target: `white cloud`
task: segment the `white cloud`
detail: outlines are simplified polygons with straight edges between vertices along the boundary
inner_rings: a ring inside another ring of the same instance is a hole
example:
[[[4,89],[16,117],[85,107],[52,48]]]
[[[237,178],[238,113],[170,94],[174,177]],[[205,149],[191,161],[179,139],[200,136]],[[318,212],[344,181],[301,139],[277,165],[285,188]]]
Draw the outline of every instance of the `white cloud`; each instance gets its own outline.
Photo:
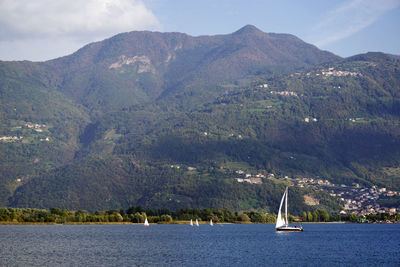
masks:
[[[3,28],[0,31],[0,40],[18,39],[22,38],[43,37],[70,36],[81,37],[89,34],[93,36],[116,33],[138,29],[159,29],[160,25],[157,19],[151,11],[146,8],[142,1],[134,0],[29,0],[0,0],[0,24]]]
[[[322,47],[350,36],[362,30],[375,22],[386,12],[400,6],[400,0],[351,0],[329,12],[323,20],[313,28],[310,35],[307,39],[318,46]]]
[[[0,0],[0,49],[0,60],[22,59],[37,60],[42,60],[64,55],[79,48],[87,43],[109,37],[118,33],[136,30],[161,30],[161,25],[155,15],[145,5],[142,0],[16,0]]]

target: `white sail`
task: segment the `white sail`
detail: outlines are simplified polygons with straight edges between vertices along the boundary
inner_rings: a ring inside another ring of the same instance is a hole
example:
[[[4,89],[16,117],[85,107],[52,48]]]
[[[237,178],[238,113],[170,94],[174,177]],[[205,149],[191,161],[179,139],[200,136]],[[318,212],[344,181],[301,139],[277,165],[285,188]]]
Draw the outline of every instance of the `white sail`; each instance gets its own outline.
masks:
[[[213,223],[211,218],[210,221],[210,226],[213,226]]]
[[[198,220],[196,218],[195,225],[198,226],[199,226]]]
[[[191,218],[190,222],[190,226],[193,226],[193,222]]]
[[[144,224],[144,226],[149,226],[149,224],[147,219],[146,217]]]
[[[284,201],[286,199],[287,201],[287,198],[284,197],[287,195],[287,189],[286,189],[283,195],[281,200],[279,209],[277,218],[276,227],[277,228],[284,226],[286,223],[285,224],[285,219],[283,218],[282,217],[281,209]]]

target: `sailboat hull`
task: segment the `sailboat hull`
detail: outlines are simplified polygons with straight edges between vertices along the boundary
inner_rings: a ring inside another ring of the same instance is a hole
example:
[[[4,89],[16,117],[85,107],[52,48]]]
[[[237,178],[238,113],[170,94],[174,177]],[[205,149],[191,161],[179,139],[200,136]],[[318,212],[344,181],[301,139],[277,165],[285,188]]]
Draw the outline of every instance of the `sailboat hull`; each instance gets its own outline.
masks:
[[[303,230],[303,228],[301,227],[280,227],[275,229],[277,230],[275,231],[288,232],[302,232]]]

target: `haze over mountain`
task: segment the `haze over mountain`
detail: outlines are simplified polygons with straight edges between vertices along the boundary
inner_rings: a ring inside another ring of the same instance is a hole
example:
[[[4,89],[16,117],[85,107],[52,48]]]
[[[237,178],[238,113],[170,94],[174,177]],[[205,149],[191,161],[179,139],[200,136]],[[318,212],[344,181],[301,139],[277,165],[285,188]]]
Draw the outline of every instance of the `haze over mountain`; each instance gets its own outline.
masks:
[[[89,44],[71,55],[44,62],[0,62],[0,149],[0,204],[22,207],[54,207],[92,210],[140,205],[151,207],[229,207],[235,209],[258,208],[275,210],[284,187],[283,179],[266,179],[262,185],[240,184],[234,179],[238,169],[254,173],[273,173],[278,177],[320,176],[335,182],[374,184],[400,189],[398,169],[399,164],[400,64],[397,59],[381,53],[371,53],[344,59],[310,45],[291,35],[266,33],[249,24],[232,34],[194,37],[181,33],[137,32],[123,33],[103,41]],[[339,209],[338,202],[327,195],[322,196],[310,189],[297,188],[293,191],[294,211],[318,208],[306,205],[301,195],[310,194],[320,198],[320,207],[335,210]]]

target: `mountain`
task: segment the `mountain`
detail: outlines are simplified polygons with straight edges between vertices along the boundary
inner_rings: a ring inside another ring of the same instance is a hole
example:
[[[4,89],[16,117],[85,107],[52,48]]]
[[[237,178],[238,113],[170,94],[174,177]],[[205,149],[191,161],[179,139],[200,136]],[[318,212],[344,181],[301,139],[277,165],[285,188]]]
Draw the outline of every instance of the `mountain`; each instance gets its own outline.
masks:
[[[276,210],[285,185],[292,182],[284,177],[321,177],[335,183],[373,185],[383,186],[396,190],[400,189],[398,169],[400,161],[399,117],[400,113],[400,62],[382,53],[368,53],[343,59],[304,42],[292,35],[265,33],[249,25],[231,34],[193,37],[182,33],[130,32],[88,45],[71,55],[45,62],[0,62],[0,119],[2,140],[0,144],[0,202],[3,206],[86,209],[91,210],[125,208],[131,205],[175,208],[186,207],[226,207],[236,210],[255,208],[272,212]],[[334,211],[341,208],[336,198],[310,188],[294,188],[292,194],[294,213],[320,208]],[[265,175],[273,173],[276,178],[264,179],[263,184],[237,183],[238,171]],[[312,206],[303,199],[304,194],[318,199],[320,205]]]
[[[183,94],[193,94],[204,99],[217,95],[215,85],[239,80],[247,77],[252,74],[292,70],[338,59],[338,57],[329,52],[321,51],[293,36],[284,34],[265,34],[253,26],[246,26],[236,32],[226,35],[193,37],[182,33],[138,32],[123,33],[101,42],[89,44],[72,55],[44,63],[48,69],[55,70],[60,78],[56,85],[57,89],[86,107],[102,111],[117,110],[122,107],[128,107],[134,104],[148,103],[158,99],[173,97]]]
[[[400,55],[386,54],[389,56],[397,60],[400,60]]]

